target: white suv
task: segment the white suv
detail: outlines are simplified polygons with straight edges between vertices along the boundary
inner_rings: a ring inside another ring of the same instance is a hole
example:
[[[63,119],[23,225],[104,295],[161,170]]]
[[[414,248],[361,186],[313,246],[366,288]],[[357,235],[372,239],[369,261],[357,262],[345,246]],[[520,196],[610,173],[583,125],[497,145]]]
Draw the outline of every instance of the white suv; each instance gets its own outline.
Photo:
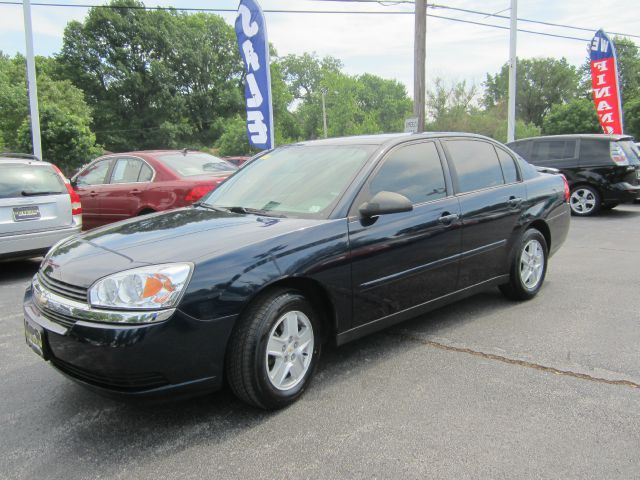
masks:
[[[82,211],[79,197],[58,168],[47,162],[40,161],[35,157],[19,154],[1,153],[0,158],[0,260],[32,257],[44,254],[52,245],[69,236],[80,232],[82,225]]]

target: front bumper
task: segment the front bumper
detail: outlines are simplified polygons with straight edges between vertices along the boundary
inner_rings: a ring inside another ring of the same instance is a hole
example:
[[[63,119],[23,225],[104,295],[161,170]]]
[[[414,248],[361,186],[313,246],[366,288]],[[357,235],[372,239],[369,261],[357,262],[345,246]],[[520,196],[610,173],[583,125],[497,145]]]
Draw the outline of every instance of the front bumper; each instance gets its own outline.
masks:
[[[169,311],[160,319],[148,324],[101,323],[85,319],[88,311],[98,315],[103,313],[84,305],[84,314],[78,308],[79,302],[63,298],[45,290],[44,300],[38,282],[36,278],[25,293],[23,310],[26,322],[42,330],[43,355],[57,369],[78,383],[104,394],[132,397],[144,397],[161,395],[171,392],[192,393],[215,390],[221,386],[226,343],[236,316],[207,321],[195,319],[177,309]]]

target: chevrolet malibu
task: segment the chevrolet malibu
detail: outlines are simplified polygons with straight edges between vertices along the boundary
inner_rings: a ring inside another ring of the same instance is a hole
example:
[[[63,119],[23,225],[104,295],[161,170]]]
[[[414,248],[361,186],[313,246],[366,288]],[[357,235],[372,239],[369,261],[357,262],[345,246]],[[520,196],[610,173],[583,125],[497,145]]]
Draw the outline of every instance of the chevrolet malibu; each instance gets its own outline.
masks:
[[[52,248],[24,295],[25,335],[29,346],[62,373],[81,384],[103,393],[141,397],[179,391],[190,394],[218,389],[225,378],[234,393],[245,402],[268,410],[283,407],[296,400],[308,387],[326,341],[340,345],[494,286],[511,299],[528,300],[540,291],[547,269],[547,261],[564,243],[570,223],[569,192],[564,176],[539,172],[503,145],[479,135],[435,134],[365,136],[307,142],[281,147],[252,160],[199,202],[189,207],[120,222],[67,239]]]

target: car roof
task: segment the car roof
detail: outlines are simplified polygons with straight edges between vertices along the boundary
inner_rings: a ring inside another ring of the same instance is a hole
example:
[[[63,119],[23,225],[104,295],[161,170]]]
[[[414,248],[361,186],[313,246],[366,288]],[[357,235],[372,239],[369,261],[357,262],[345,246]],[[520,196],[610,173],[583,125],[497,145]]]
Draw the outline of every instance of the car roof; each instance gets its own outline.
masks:
[[[42,161],[33,156],[20,154],[16,155],[11,153],[0,153],[0,166],[2,163],[21,164],[25,165],[48,166],[52,166],[52,164],[48,162]]]
[[[630,135],[626,135],[592,134],[564,134],[562,135],[550,135],[546,136],[530,137],[516,140],[509,143],[515,143],[523,141],[534,140],[552,140],[585,139],[591,139],[613,141],[627,140],[631,140],[634,138]]]
[[[342,137],[305,141],[294,143],[293,145],[317,146],[362,145],[384,145],[397,143],[408,140],[417,139],[423,139],[449,137],[465,137],[496,141],[484,136],[470,133],[460,132],[424,132],[422,133],[392,133],[372,135],[366,135]]]

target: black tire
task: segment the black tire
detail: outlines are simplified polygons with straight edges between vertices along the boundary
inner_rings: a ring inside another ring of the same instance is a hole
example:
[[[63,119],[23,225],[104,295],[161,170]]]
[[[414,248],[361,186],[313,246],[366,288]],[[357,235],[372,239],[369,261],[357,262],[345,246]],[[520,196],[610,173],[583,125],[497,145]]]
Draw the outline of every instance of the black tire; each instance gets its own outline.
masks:
[[[541,232],[534,228],[526,230],[516,248],[511,265],[509,282],[499,287],[502,293],[508,298],[514,300],[529,300],[536,296],[542,286],[546,275],[547,267],[548,249],[546,241]],[[521,272],[521,265],[523,254],[531,241],[537,241],[541,248],[543,257],[541,274],[535,285],[527,286],[523,280]]]
[[[289,289],[277,289],[265,293],[256,298],[239,319],[229,341],[225,369],[228,384],[235,395],[244,402],[257,407],[269,410],[282,408],[296,401],[303,393],[309,384],[321,353],[321,341],[319,318],[310,303],[298,291]],[[312,355],[307,368],[299,383],[286,390],[277,389],[268,376],[267,344],[272,331],[286,313],[295,311],[303,313],[310,322],[314,341]]]
[[[601,197],[599,193],[595,188],[588,185],[576,185],[571,189],[570,204],[572,215],[585,217],[594,215],[598,213],[601,207]],[[584,198],[588,202],[589,208],[586,208],[578,199]]]
[[[142,216],[154,213],[156,213],[156,211],[151,209],[147,209],[140,211],[138,214],[138,216]]]

